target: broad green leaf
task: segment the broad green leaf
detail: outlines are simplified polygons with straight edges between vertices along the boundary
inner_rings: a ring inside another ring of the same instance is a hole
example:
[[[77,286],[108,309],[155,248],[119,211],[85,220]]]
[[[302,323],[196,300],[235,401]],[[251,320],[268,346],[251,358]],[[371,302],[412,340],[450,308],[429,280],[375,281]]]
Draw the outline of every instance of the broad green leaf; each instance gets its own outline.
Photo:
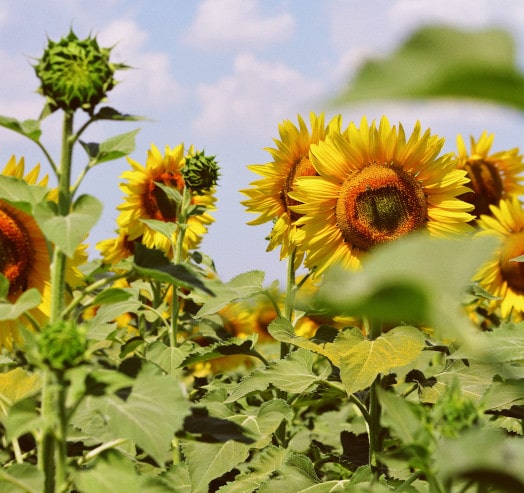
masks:
[[[72,212],[65,216],[57,214],[56,209],[53,204],[47,203],[38,204],[35,208],[35,218],[46,238],[60,248],[68,257],[72,258],[77,247],[85,240],[91,229],[97,222],[102,212],[103,206],[99,200],[92,196],[84,194],[80,196],[74,203]]]
[[[23,121],[16,120],[15,118],[0,115],[0,126],[7,128],[15,132],[23,135],[36,142],[40,139],[41,132],[39,121],[30,119]]]
[[[41,303],[41,296],[39,292],[36,288],[31,288],[21,294],[22,295],[17,299],[15,303],[6,303],[4,302],[0,303],[0,321],[5,320],[16,320],[26,311],[36,307]]]
[[[135,137],[139,130],[139,129],[112,137],[99,144],[95,143],[81,143],[91,159],[93,159],[97,164],[121,158],[128,155],[134,151],[135,147]]]
[[[7,418],[4,422],[6,431],[6,437],[8,440],[12,440],[28,433],[37,433],[41,427],[42,422],[42,418],[36,407],[36,403],[34,399],[28,398],[17,402],[9,409]]]
[[[15,464],[10,467],[0,469],[0,491],[3,493],[40,493],[45,490],[44,487],[44,476],[43,472],[39,470],[37,466],[26,463],[21,464]]]
[[[364,63],[349,85],[346,91],[335,99],[336,104],[375,99],[416,99],[440,97],[453,97],[482,100],[510,106],[524,111],[524,75],[518,70],[514,41],[508,33],[500,29],[468,30],[461,30],[448,27],[423,27],[406,40],[398,49],[385,58],[369,60]]]
[[[288,453],[286,449],[270,445],[264,448],[249,461],[249,470],[236,476],[234,480],[219,488],[218,493],[245,493],[254,491],[273,475],[275,471],[281,468]]]
[[[353,345],[353,340],[348,345],[345,341],[338,344],[336,339],[334,345],[339,352],[339,358],[340,376],[348,395],[369,387],[379,374],[388,374],[394,369],[404,366],[415,360],[424,348],[425,344],[424,337],[420,331],[413,327],[397,327],[374,340],[363,340]]]
[[[387,488],[379,489],[374,485],[372,490],[363,490],[361,486],[353,484],[351,480],[331,480],[314,485],[301,490],[297,493],[358,493],[367,491],[376,493],[392,491]]]
[[[168,186],[161,182],[155,182],[155,185],[159,188],[166,194],[167,198],[177,204],[180,204],[182,201],[182,196],[180,192],[175,188],[171,186]]]
[[[140,474],[137,470],[135,463],[114,451],[109,451],[97,460],[95,466],[75,472],[74,477],[74,481],[77,488],[84,493],[99,493],[103,492],[122,493],[172,493],[173,491],[168,482],[152,475]]]
[[[498,410],[507,409],[517,405],[524,406],[524,380],[520,379],[521,380],[497,381],[492,384],[483,397],[481,402],[482,408],[493,410]]]
[[[250,374],[243,378],[241,382],[233,388],[233,390],[225,402],[235,402],[242,397],[250,393],[267,389],[271,385],[280,390],[292,393],[301,393],[327,378],[331,371],[329,365],[323,365],[319,374],[315,373],[313,369],[314,358],[310,352],[304,349],[298,349],[290,354],[286,359],[277,361],[277,362],[267,367],[256,369]]]
[[[94,305],[110,304],[120,302],[126,301],[134,295],[130,290],[122,288],[107,288],[97,294],[92,303]]]
[[[483,427],[485,428],[474,428],[462,434],[460,439],[450,439],[441,441],[434,457],[434,463],[444,486],[448,492],[452,481],[466,478],[490,490],[490,486],[496,486],[495,491],[513,492],[524,491],[524,444],[522,438],[509,436],[499,430]]]
[[[181,370],[180,366],[191,350],[191,346],[188,344],[181,345],[180,347],[170,347],[157,340],[146,347],[146,358],[160,367],[162,370],[174,375],[180,372]]]
[[[181,365],[185,367],[201,362],[208,361],[226,356],[239,355],[247,355],[255,357],[259,354],[253,350],[256,337],[254,336],[250,336],[246,339],[236,338],[232,338],[207,346],[197,349],[187,356],[181,364]]]
[[[420,434],[422,426],[421,427],[420,418],[415,411],[412,403],[392,392],[387,392],[379,387],[378,392],[379,400],[382,408],[381,419],[382,425],[391,429],[394,434],[405,444],[411,444],[416,442]]]
[[[467,237],[459,239],[437,239],[421,233],[409,235],[397,241],[378,246],[363,262],[362,269],[349,275],[347,271],[335,268],[327,274],[326,281],[320,288],[318,302],[333,314],[365,315],[371,318],[378,318],[387,323],[422,324],[432,327],[437,337],[458,340],[476,337],[478,332],[464,312],[461,301],[465,289],[480,266],[492,253],[497,243],[494,238]],[[396,303],[390,302],[392,295]]]
[[[111,107],[106,106],[100,108],[94,116],[93,118],[97,120],[106,120],[129,121],[136,121],[145,120],[146,118],[139,116],[122,113],[115,109]]]
[[[49,190],[45,187],[41,186],[28,184],[23,180],[10,176],[0,175],[0,199],[6,200],[30,215],[33,207],[37,204],[41,203],[44,199]]]
[[[172,241],[179,228],[178,224],[173,222],[168,222],[159,220],[147,219],[140,219],[140,221],[150,228],[156,232],[160,233],[171,241]]]
[[[207,493],[210,482],[214,479],[233,469],[246,460],[249,455],[249,446],[245,444],[233,441],[222,443],[184,442],[182,448],[186,463],[188,464],[192,488],[190,493]]]
[[[184,419],[189,411],[189,404],[182,392],[180,381],[168,375],[144,375],[140,373],[135,380],[129,397],[124,401],[115,396],[107,396],[103,398],[102,408],[107,420],[107,425],[117,436],[130,439],[143,449],[159,464],[163,464],[175,433],[182,428]]]
[[[203,276],[198,272],[192,270],[187,264],[173,264],[165,255],[161,250],[150,249],[138,243],[136,243],[134,253],[134,270],[140,275],[145,278],[177,285],[190,289],[197,288],[211,295],[213,294],[204,282]]]
[[[32,395],[33,395],[41,389],[42,381],[40,374],[36,373],[30,373],[19,367],[5,373],[0,373],[0,410],[2,414],[7,415],[7,408],[4,408],[3,403],[9,403],[11,405]]]
[[[215,296],[207,301],[197,313],[197,317],[202,317],[216,313],[225,306],[230,303],[237,300],[244,299],[265,293],[263,285],[265,275],[263,271],[254,270],[238,275],[226,283],[215,283],[212,287]]]
[[[451,354],[449,358],[456,359],[469,359],[491,363],[513,363],[524,362],[524,323],[517,324],[506,324],[491,331],[487,332],[479,332],[476,337],[467,341],[456,351]]]
[[[293,452],[291,452],[284,463],[273,475],[269,480],[262,484],[258,492],[261,493],[296,493],[321,483],[316,473],[312,462],[307,456]]]
[[[157,476],[164,481],[169,484],[172,493],[192,493],[191,484],[191,480],[189,474],[189,470],[187,464],[183,463],[179,463],[172,466],[166,471]]]
[[[96,315],[90,322],[90,327],[95,329],[104,324],[112,321],[122,314],[136,312],[143,306],[137,299],[128,299],[126,300],[102,305],[97,311]],[[88,331],[88,337],[89,337],[91,331]]]

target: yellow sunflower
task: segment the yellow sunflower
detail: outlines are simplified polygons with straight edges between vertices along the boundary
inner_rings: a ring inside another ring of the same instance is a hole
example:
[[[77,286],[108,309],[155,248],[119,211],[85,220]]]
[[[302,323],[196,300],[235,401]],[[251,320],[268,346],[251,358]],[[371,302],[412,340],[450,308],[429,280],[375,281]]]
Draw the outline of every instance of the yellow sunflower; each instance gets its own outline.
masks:
[[[104,263],[111,265],[116,264],[122,260],[134,255],[134,241],[130,241],[128,235],[122,232],[115,238],[102,240],[97,243],[96,247],[101,253]]]
[[[259,164],[248,166],[250,170],[264,178],[250,183],[251,188],[240,191],[250,198],[241,203],[247,207],[248,212],[259,213],[259,217],[249,222],[250,225],[258,225],[270,221],[275,221],[269,239],[268,252],[281,244],[280,259],[288,257],[294,248],[302,244],[300,231],[294,224],[299,215],[290,208],[299,202],[289,196],[294,189],[295,181],[298,177],[315,175],[316,171],[310,161],[309,154],[310,146],[324,140],[331,131],[340,129],[341,121],[340,115],[333,118],[326,127],[324,123],[324,114],[318,116],[311,112],[310,117],[310,131],[302,117],[298,116],[298,128],[289,119],[279,125],[280,140],[275,139],[276,147],[267,149],[274,160],[266,164]]]
[[[392,126],[384,116],[377,127],[374,121],[370,126],[364,116],[359,128],[352,122],[344,133],[332,132],[325,140],[311,147],[310,157],[319,175],[297,178],[291,197],[301,203],[292,209],[303,216],[296,221],[303,229],[306,252],[306,267],[315,268],[317,276],[336,263],[348,269],[359,268],[362,255],[375,245],[396,239],[414,230],[425,229],[433,236],[448,236],[473,230],[467,223],[474,218],[468,213],[474,207],[456,197],[470,190],[465,186],[469,181],[464,170],[457,170],[452,154],[439,156],[444,140],[425,131],[422,135],[420,123],[416,123],[411,136],[407,139],[402,125]]]
[[[518,148],[489,154],[494,138],[493,134],[488,136],[487,132],[483,132],[477,142],[473,137],[470,137],[471,152],[468,152],[462,136],[457,136],[458,158],[457,167],[466,171],[471,181],[469,185],[472,190],[459,198],[473,204],[475,208],[473,214],[478,218],[483,214],[491,214],[490,205],[497,205],[501,199],[505,199],[513,195],[524,195],[524,187],[522,176],[524,169],[523,157],[519,153]]]
[[[121,177],[128,181],[120,185],[121,190],[126,194],[124,203],[117,207],[120,212],[117,221],[121,234],[125,234],[130,242],[139,238],[145,246],[162,250],[168,256],[172,255],[172,243],[176,242],[177,233],[170,239],[144,223],[142,219],[151,219],[174,224],[178,219],[176,215],[176,205],[157,184],[158,183],[182,192],[185,185],[183,176],[181,171],[185,163],[184,146],[180,144],[172,149],[166,145],[164,156],[153,144],[148,153],[145,167],[128,157],[132,170],[124,172]],[[207,230],[207,225],[213,222],[213,218],[206,212],[202,212],[189,217],[184,238],[183,251],[184,257],[190,249],[197,247]],[[215,198],[212,189],[199,195],[192,194],[191,205],[203,207],[206,211],[214,209]]]
[[[14,304],[23,292],[31,288],[35,288],[42,294],[42,301],[39,306],[30,310],[28,314],[40,325],[46,321],[49,315],[50,307],[50,291],[49,287],[50,267],[50,257],[47,243],[45,238],[33,217],[0,199],[0,271],[8,280],[10,284],[7,299]],[[12,350],[13,344],[20,341],[20,325],[32,329],[32,324],[24,317],[17,320],[5,320],[0,323],[0,346]],[[18,163],[12,156],[1,174],[22,179],[31,184],[45,185],[47,181],[47,175],[38,183],[39,165],[24,176],[24,162],[23,157]]]
[[[494,251],[493,255],[479,270],[473,280],[479,282],[480,286],[493,295],[502,298],[493,302],[492,308],[500,307],[500,315],[505,319],[512,313],[518,320],[524,312],[524,263],[511,260],[524,254],[524,211],[518,197],[514,196],[509,199],[500,201],[497,206],[491,205],[490,209],[491,215],[482,215],[477,223],[480,229],[477,235],[492,235],[501,239],[500,246]]]

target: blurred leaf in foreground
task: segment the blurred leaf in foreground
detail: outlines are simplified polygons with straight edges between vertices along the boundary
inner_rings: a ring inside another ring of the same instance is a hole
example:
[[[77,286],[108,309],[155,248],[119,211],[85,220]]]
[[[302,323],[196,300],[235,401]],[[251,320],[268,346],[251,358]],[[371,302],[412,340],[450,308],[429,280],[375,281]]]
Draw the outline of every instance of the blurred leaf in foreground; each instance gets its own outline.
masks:
[[[433,26],[419,29],[396,50],[386,58],[369,60],[364,63],[345,91],[334,100],[335,105],[362,100],[377,99],[415,99],[443,97],[475,98],[524,110],[524,74],[520,72],[516,66],[515,48],[513,40],[508,33],[500,29],[470,30],[462,30],[441,26]]]

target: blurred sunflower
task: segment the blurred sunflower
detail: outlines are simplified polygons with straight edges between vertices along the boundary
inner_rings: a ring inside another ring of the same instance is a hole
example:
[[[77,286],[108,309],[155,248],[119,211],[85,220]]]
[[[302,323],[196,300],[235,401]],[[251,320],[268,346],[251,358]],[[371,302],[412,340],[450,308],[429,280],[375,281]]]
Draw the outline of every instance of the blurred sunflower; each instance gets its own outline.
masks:
[[[291,207],[294,211],[303,215],[296,222],[303,227],[306,247],[306,267],[316,267],[316,276],[335,264],[351,269],[359,268],[362,255],[376,245],[396,239],[414,230],[424,229],[434,236],[448,236],[469,231],[472,227],[466,224],[474,218],[468,212],[474,207],[456,197],[461,194],[468,192],[466,171],[456,169],[452,154],[439,155],[445,140],[426,131],[421,135],[420,122],[416,123],[411,136],[407,139],[402,125],[392,127],[386,117],[382,117],[378,128],[374,121],[370,126],[364,116],[358,129],[352,122],[345,133],[333,132],[322,142],[311,147],[310,157],[319,176],[299,177],[290,196],[302,204]]]
[[[341,116],[334,117],[326,126],[324,122],[324,114],[318,115],[310,113],[310,131],[300,114],[298,118],[298,128],[289,119],[279,125],[280,140],[275,139],[276,148],[265,149],[271,154],[273,161],[266,164],[259,164],[248,166],[250,170],[264,177],[250,184],[252,188],[240,190],[250,198],[242,202],[249,212],[258,213],[259,217],[249,222],[250,225],[258,225],[270,221],[275,221],[274,225],[269,237],[268,251],[272,250],[281,244],[280,259],[288,257],[295,247],[301,247],[301,233],[295,222],[300,215],[292,210],[292,206],[299,203],[289,195],[294,189],[297,177],[317,175],[317,173],[310,161],[309,152],[310,146],[324,140],[331,131],[340,131]]]
[[[120,212],[117,221],[121,234],[126,235],[129,242],[141,238],[142,243],[149,248],[156,248],[161,250],[169,256],[173,255],[172,246],[176,241],[176,231],[171,239],[147,225],[141,220],[150,219],[170,223],[177,223],[177,205],[157,183],[182,193],[185,186],[182,170],[185,163],[184,146],[181,144],[172,149],[166,146],[164,156],[153,144],[148,153],[145,167],[130,158],[127,158],[132,170],[124,172],[121,177],[128,181],[120,185],[121,190],[126,194],[123,204],[117,207]],[[193,195],[190,204],[205,210],[189,216],[183,244],[183,256],[187,255],[188,251],[195,248],[200,242],[203,234],[207,233],[207,227],[214,219],[206,212],[213,209],[216,199],[213,195],[214,189]]]
[[[512,260],[524,254],[524,211],[518,198],[514,196],[509,199],[500,201],[497,206],[491,205],[490,209],[491,215],[482,215],[477,223],[480,229],[477,235],[493,235],[501,240],[500,246],[494,252],[491,258],[479,270],[473,280],[478,282],[483,289],[500,299],[492,302],[491,309],[500,308],[500,314],[504,319],[513,314],[519,319],[524,311],[524,263]]]
[[[469,187],[473,190],[458,197],[475,206],[473,213],[478,219],[482,214],[491,214],[490,205],[497,205],[501,199],[505,199],[513,195],[524,195],[524,184],[522,180],[522,173],[524,173],[524,166],[523,157],[519,153],[518,148],[489,154],[494,138],[494,134],[488,135],[484,130],[477,142],[473,137],[470,137],[471,152],[468,152],[462,136],[457,136],[458,158],[457,167],[466,171],[471,181]]]
[[[115,238],[105,239],[97,243],[96,247],[101,253],[104,263],[111,265],[117,264],[118,262],[131,256],[134,254],[134,241],[130,241],[128,235],[122,232]]]
[[[36,288],[42,296],[42,301],[39,306],[28,311],[28,316],[41,326],[48,319],[50,308],[50,291],[49,287],[50,267],[50,256],[47,242],[36,222],[32,216],[0,199],[0,273],[4,275],[10,282],[7,300],[14,304],[23,292],[31,288]],[[22,317],[16,320],[5,320],[0,323],[0,346],[12,350],[13,344],[20,341],[20,326],[33,329],[32,324],[29,319]],[[47,185],[47,175],[39,181],[39,164],[24,176],[25,168],[23,157],[17,162],[13,156],[5,166],[2,174],[24,180],[30,184]]]

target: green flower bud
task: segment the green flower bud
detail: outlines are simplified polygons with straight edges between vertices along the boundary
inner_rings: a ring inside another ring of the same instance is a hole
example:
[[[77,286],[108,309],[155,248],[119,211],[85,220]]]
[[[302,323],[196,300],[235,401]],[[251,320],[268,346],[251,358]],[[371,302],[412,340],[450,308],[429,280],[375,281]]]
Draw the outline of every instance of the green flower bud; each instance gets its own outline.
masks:
[[[203,150],[202,152],[187,156],[182,172],[186,186],[191,189],[194,193],[200,194],[203,192],[208,191],[217,184],[219,173],[219,167],[215,160],[215,156],[205,156]]]
[[[68,36],[55,43],[50,39],[42,57],[34,67],[37,76],[41,82],[38,92],[45,96],[51,112],[60,109],[67,111],[74,111],[80,108],[92,114],[95,106],[106,98],[106,93],[114,87],[116,82],[113,76],[116,69],[128,68],[124,65],[110,63],[109,59],[111,48],[100,48],[95,37],[89,37],[84,40],[79,40],[72,30]]]
[[[43,361],[50,367],[55,370],[63,370],[73,367],[81,362],[87,346],[85,327],[69,321],[58,321],[47,325],[40,335],[39,342],[39,348]]]

